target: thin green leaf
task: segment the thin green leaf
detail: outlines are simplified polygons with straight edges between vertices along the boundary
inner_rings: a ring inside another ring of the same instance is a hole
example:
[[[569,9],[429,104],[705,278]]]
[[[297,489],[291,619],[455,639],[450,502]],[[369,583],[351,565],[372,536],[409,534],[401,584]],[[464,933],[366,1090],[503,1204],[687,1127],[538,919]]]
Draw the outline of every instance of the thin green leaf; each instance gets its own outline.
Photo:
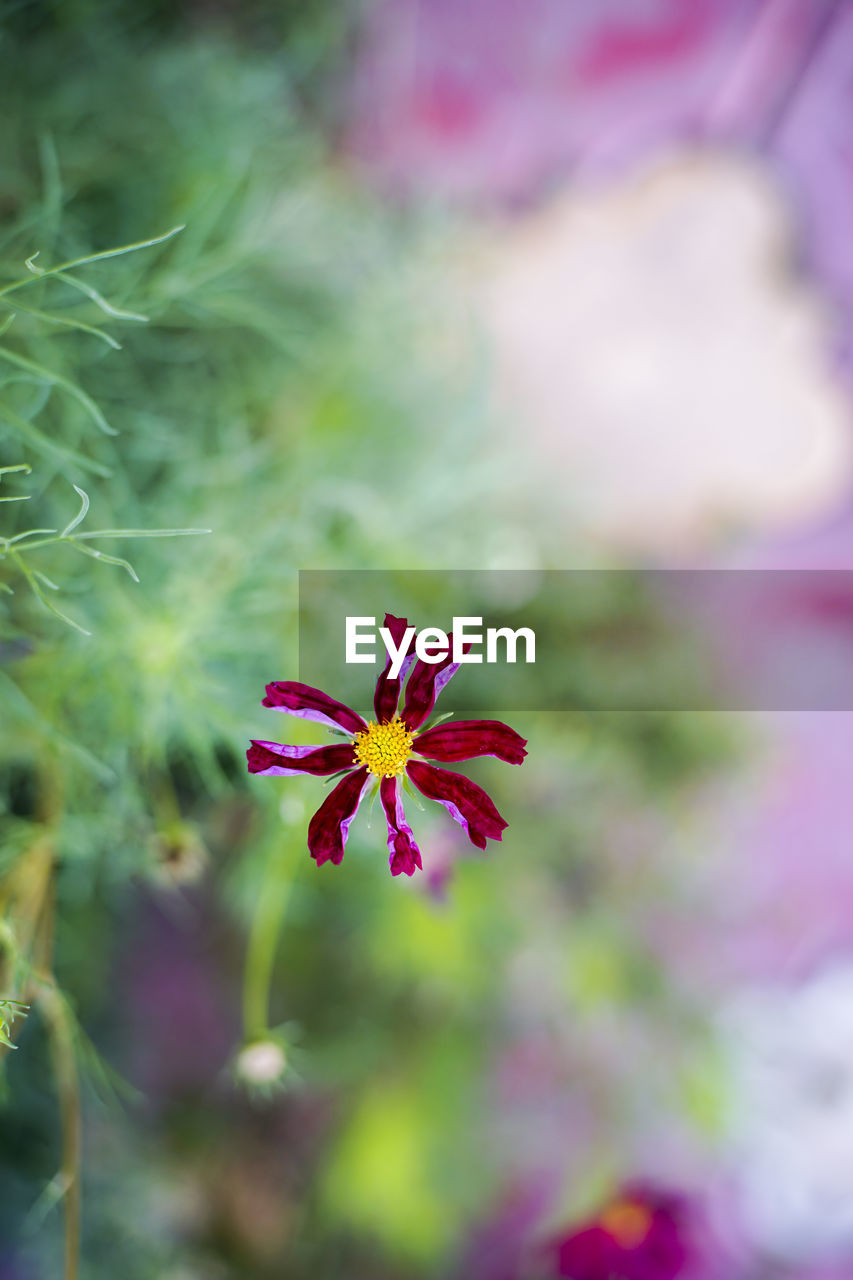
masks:
[[[72,485],[81,499],[81,507],[78,513],[72,520],[63,530],[59,537],[64,539],[78,526],[85,517],[89,509],[90,501],[87,493],[76,485]]]
[[[44,188],[43,201],[46,219],[55,231],[62,211],[63,197],[62,181],[57,151],[52,135],[48,132],[41,134],[38,141],[39,156]]]
[[[101,309],[104,313],[112,318],[143,323],[149,323],[149,317],[139,313],[124,310],[113,305],[94,287],[64,272],[55,272],[54,277],[73,287],[86,296]]]
[[[419,810],[423,812],[425,808],[421,801],[420,797],[414,788],[405,771],[401,776],[403,788]]]
[[[451,711],[443,714],[431,719],[423,726],[418,729],[419,734],[425,733],[427,731],[434,728],[441,723],[452,717],[455,713]]]
[[[93,531],[89,531],[74,535],[74,540],[86,540],[103,537],[136,538],[149,538],[204,535],[212,533],[212,529],[190,528],[179,528],[175,529],[112,529]]]
[[[28,474],[30,474],[32,470],[31,466],[25,462],[20,464],[14,464],[0,467],[0,476],[10,473],[23,471]]]
[[[369,828],[372,824],[372,819],[374,814],[376,801],[380,792],[381,784],[381,779],[377,777],[372,784],[369,802],[369,806],[367,812],[367,824]]]
[[[14,311],[9,314],[6,317],[0,324],[0,337],[8,330],[15,318],[16,313]]]
[[[109,425],[101,411],[92,399],[79,387],[67,378],[36,363],[3,346],[0,346],[0,357],[33,374],[49,384],[60,386],[76,399],[89,414],[98,427],[107,435],[118,435],[117,431]]]
[[[130,253],[166,242],[185,228],[185,224],[180,224],[161,236],[93,254],[63,263],[53,268],[41,269],[35,265],[35,260],[39,255],[39,250],[26,260],[26,265],[31,274],[39,278],[55,276],[81,266]],[[32,282],[29,278],[23,278],[0,289],[0,296],[6,295]]]
[[[110,469],[90,460],[75,450],[52,440],[37,428],[34,424],[0,401],[0,419],[3,419],[21,435],[30,441],[35,448],[45,455],[54,456],[75,464],[84,470],[108,479],[111,474]]]
[[[109,555],[100,551],[86,546],[74,539],[67,539],[74,550],[97,560],[124,568],[131,578],[138,583],[140,579],[132,566],[127,560]]]
[[[41,271],[40,275],[52,275],[59,271],[67,271],[94,262],[108,259],[164,243],[185,229],[186,224],[179,224],[167,232],[155,237],[123,246],[89,255],[64,263],[57,267]]]
[[[53,313],[30,307],[18,303],[16,310],[20,311],[52,324],[89,334],[96,337],[115,350],[121,350],[121,344],[105,331],[97,327],[78,320],[58,316]]]
[[[43,534],[55,534],[58,532],[54,529],[32,529],[24,532],[9,539],[4,540],[8,546],[19,542],[26,538]]]
[[[332,782],[346,774],[350,773],[353,767],[349,766],[325,777],[323,785],[327,786]]]
[[[62,621],[85,636],[93,634],[61,610],[45,595],[40,586],[36,577],[18,553],[12,552],[13,556],[19,568],[24,575],[37,599],[52,613]]]
[[[57,1173],[45,1186],[26,1213],[22,1225],[22,1231],[25,1236],[34,1236],[43,1228],[43,1224],[53,1210],[62,1200],[68,1189],[68,1184],[61,1174]]]

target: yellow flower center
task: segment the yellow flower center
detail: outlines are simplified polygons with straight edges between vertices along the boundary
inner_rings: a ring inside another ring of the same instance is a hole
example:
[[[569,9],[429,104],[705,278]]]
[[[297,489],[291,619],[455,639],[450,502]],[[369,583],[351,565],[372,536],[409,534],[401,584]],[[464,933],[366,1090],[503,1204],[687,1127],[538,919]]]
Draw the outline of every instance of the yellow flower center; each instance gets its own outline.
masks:
[[[394,777],[402,772],[411,754],[413,737],[399,716],[388,722],[382,723],[370,722],[366,730],[355,735],[353,740],[355,761],[368,769],[370,773],[380,777]]]
[[[646,1239],[652,1225],[653,1215],[645,1205],[632,1200],[621,1200],[610,1205],[602,1214],[599,1221],[603,1228],[621,1248],[628,1250],[636,1248]]]

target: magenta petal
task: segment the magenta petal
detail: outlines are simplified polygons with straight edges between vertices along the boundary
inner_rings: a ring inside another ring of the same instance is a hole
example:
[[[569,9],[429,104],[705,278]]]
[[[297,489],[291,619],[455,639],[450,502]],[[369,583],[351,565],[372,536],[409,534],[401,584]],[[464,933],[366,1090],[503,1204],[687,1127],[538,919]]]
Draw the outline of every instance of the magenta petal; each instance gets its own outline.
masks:
[[[439,769],[423,762],[410,760],[407,766],[408,776],[424,795],[443,804],[455,821],[462,825],[470,841],[479,848],[485,849],[487,839],[500,840],[507,823],[500,815],[487,793],[469,778],[451,771]]]
[[[568,1240],[558,1242],[554,1252],[556,1256],[557,1274],[561,1277],[577,1277],[581,1280],[595,1280],[599,1277],[630,1274],[633,1278],[633,1270],[628,1273],[617,1270],[624,1258],[619,1256],[623,1253],[601,1227],[594,1225],[574,1233]]]
[[[266,686],[266,696],[262,701],[263,706],[280,710],[299,718],[304,718],[334,727],[339,727],[350,733],[362,732],[366,727],[365,721],[347,706],[335,700],[316,688],[294,681],[277,681]]]
[[[248,769],[250,773],[271,776],[292,776],[300,773],[321,776],[330,775],[351,767],[356,767],[352,746],[348,744],[328,746],[298,746],[253,740],[247,752]]]
[[[452,633],[448,633],[448,655],[438,663],[428,664],[419,659],[414,666],[408,681],[402,718],[409,729],[414,729],[421,725],[429,715],[439,694],[459,668],[460,663],[453,663],[451,655],[453,642]],[[466,643],[466,654],[472,645]]]
[[[389,857],[391,873],[395,876],[404,873],[409,876],[423,867],[420,852],[413,838],[413,834],[406,821],[400,790],[395,777],[383,777],[380,786],[380,797],[387,820]]]
[[[511,764],[521,764],[526,756],[526,740],[507,725],[496,721],[481,720],[477,721],[461,721],[438,726],[423,733],[414,739],[413,748],[417,753],[445,763],[465,760],[479,756],[491,755]]]
[[[342,859],[350,825],[361,800],[368,778],[368,770],[361,768],[344,776],[312,817],[308,830],[308,845],[311,855],[319,865],[330,859],[336,866]]]
[[[377,681],[374,699],[375,714],[378,722],[389,721],[393,718],[397,710],[400,688],[415,657],[414,652],[409,652],[414,646],[414,635],[411,640],[398,677],[391,679],[388,674],[391,666],[391,659],[389,655],[384,669]],[[384,623],[385,628],[391,632],[395,646],[399,647],[408,626],[408,621],[386,613]]]
[[[618,1232],[609,1227],[604,1216],[550,1242],[543,1251],[543,1264],[548,1254],[553,1262],[548,1271],[573,1280],[597,1280],[601,1277],[619,1276],[629,1280],[673,1280],[682,1275],[689,1259],[686,1233],[683,1220],[685,1207],[682,1199],[651,1189],[626,1192],[621,1198],[631,1201],[648,1214],[648,1228],[639,1234],[620,1239]]]

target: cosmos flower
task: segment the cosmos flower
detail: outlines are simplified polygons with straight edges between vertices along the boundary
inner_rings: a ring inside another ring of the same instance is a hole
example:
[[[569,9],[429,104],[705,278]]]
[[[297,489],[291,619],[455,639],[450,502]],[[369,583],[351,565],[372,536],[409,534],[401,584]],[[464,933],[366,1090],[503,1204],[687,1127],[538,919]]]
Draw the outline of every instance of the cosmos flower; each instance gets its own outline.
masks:
[[[620,1195],[605,1206],[593,1220],[568,1234],[550,1241],[545,1251],[546,1274],[578,1280],[673,1280],[684,1273],[690,1259],[684,1232],[684,1206],[680,1198],[640,1184],[623,1189]]]
[[[527,741],[501,721],[467,721],[429,726],[427,722],[439,694],[458,668],[449,655],[434,664],[415,659],[413,635],[399,676],[392,679],[390,657],[379,676],[374,697],[375,720],[365,721],[358,713],[319,690],[298,682],[289,681],[269,683],[262,705],[320,723],[349,741],[333,746],[300,746],[253,740],[247,754],[249,772],[281,777],[304,773],[320,776],[344,775],[308,823],[308,848],[318,865],[328,861],[339,864],[343,856],[349,827],[362,799],[375,778],[387,823],[391,875],[411,874],[422,867],[421,855],[405,817],[401,792],[406,779],[425,796],[442,804],[475,846],[485,850],[487,839],[500,840],[507,825],[486,792],[466,776],[428,763],[428,759],[446,764],[489,754],[512,764],[522,764]],[[384,620],[399,650],[407,628],[407,621],[387,614]],[[408,673],[402,712],[397,713],[401,690]]]

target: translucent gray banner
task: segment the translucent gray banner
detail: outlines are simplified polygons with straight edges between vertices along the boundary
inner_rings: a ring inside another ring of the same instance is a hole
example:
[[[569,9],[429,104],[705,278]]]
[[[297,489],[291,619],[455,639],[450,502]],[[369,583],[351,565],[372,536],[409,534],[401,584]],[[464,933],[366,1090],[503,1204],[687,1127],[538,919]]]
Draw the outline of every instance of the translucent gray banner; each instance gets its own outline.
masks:
[[[386,660],[386,650],[376,636],[374,663],[346,663],[347,618],[368,619],[358,625],[360,637],[375,636],[387,611],[420,630],[429,627],[451,632],[454,618],[481,618],[482,643],[469,650],[485,660],[463,666],[442,695],[442,711],[494,715],[515,710],[853,710],[853,570],[684,570],[412,571],[305,570],[299,574],[300,616],[299,679],[359,708],[370,708],[373,681]],[[535,662],[525,662],[525,644],[519,641],[515,663],[507,661],[503,637],[496,642],[497,662],[487,663],[487,629],[531,630],[535,635]],[[358,652],[369,653],[371,645],[363,640]]]

